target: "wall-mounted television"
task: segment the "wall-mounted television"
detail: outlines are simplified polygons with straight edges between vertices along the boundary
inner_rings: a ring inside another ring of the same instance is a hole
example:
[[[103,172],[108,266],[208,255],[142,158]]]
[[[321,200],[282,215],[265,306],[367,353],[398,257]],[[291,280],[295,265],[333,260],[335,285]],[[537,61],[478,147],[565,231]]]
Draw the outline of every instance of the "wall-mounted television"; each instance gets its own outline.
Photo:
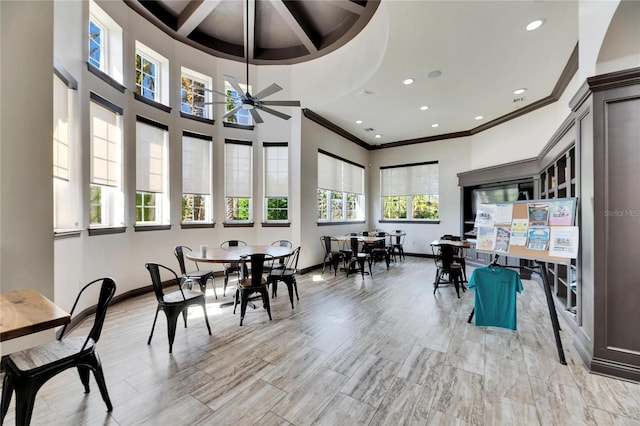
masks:
[[[477,207],[482,204],[493,204],[521,200],[533,199],[533,185],[526,183],[513,183],[511,184],[507,184],[484,187],[480,187],[472,190],[472,197],[471,201],[473,217],[474,217],[477,211]]]

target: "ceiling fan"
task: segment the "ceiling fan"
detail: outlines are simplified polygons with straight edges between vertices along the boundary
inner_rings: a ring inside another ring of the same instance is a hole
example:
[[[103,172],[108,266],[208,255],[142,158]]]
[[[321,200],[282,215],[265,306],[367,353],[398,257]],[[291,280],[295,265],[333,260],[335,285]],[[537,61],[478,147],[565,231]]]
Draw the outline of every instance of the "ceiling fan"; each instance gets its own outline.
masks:
[[[286,120],[290,119],[291,116],[268,107],[269,106],[300,106],[300,102],[292,100],[262,100],[265,98],[283,89],[278,84],[273,83],[264,89],[253,95],[247,90],[245,93],[236,79],[232,76],[224,75],[224,77],[238,95],[241,103],[225,113],[221,118],[227,118],[234,115],[241,109],[248,110],[256,124],[264,122],[257,110],[260,110]],[[248,89],[249,83],[249,0],[246,0],[246,34],[245,47],[246,69],[246,83]],[[213,92],[223,96],[236,102],[237,98],[226,93],[210,90]],[[226,102],[210,102],[206,104],[226,104]]]

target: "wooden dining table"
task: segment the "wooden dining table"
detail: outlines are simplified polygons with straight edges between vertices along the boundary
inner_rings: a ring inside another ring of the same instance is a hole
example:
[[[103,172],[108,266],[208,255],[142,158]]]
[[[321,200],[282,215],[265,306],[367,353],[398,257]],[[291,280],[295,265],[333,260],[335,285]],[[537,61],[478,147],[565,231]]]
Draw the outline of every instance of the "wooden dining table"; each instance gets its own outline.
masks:
[[[0,292],[0,341],[4,341],[15,338],[42,331],[66,324],[70,322],[70,314],[59,307],[39,292],[31,288],[23,289],[5,292]]]
[[[265,245],[249,245],[245,246],[219,247],[213,247],[209,246],[205,256],[202,256],[201,252],[197,250],[185,252],[185,257],[190,260],[197,262],[222,263],[239,263],[249,258],[252,254],[263,253],[271,255],[276,259],[287,257],[291,253],[291,249],[288,247]]]

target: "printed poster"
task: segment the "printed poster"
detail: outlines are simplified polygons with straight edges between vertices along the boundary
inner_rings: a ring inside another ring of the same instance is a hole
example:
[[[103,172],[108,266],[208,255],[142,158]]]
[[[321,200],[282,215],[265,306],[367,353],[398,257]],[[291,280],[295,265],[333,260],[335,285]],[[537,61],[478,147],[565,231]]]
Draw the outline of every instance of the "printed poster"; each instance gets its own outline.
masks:
[[[578,253],[579,237],[579,228],[575,226],[564,226],[560,227],[551,227],[550,242],[549,255],[554,256],[568,258],[576,258]]]
[[[494,251],[506,253],[509,251],[511,228],[507,226],[497,226],[496,229],[495,246]]]
[[[475,227],[479,228],[484,227],[494,227],[494,220],[496,212],[496,205],[484,204],[479,206],[476,214],[475,223]]]
[[[549,203],[529,203],[528,206],[528,211],[529,227],[536,226],[548,226],[549,222]]]
[[[528,239],[527,248],[534,250],[546,250],[549,244],[549,240],[550,236],[548,227],[528,227]]]
[[[528,219],[522,219],[513,219],[511,223],[510,245],[517,246],[525,246],[527,241],[528,229]]]
[[[574,200],[566,200],[564,201],[554,201],[550,203],[549,226],[569,226],[573,225],[573,218]]]
[[[479,227],[478,231],[476,243],[476,250],[493,251],[494,249],[496,236],[495,232],[495,228],[491,227]]]
[[[496,204],[496,212],[494,218],[494,225],[510,225],[512,219],[513,209],[513,204]]]

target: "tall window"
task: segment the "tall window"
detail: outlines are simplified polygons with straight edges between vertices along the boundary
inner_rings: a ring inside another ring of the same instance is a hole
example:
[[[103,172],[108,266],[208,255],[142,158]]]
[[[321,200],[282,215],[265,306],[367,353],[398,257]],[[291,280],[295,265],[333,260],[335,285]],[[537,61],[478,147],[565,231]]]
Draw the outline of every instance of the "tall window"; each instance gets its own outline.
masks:
[[[288,211],[288,197],[289,187],[288,183],[289,179],[288,172],[288,143],[274,143],[264,142],[264,195],[265,217],[267,222],[285,222],[289,220]]]
[[[225,92],[229,97],[227,98],[226,111],[227,112],[234,110],[242,105],[241,95],[236,92],[228,82],[225,81]],[[252,125],[253,123],[249,110],[243,108],[239,108],[236,113],[225,118],[226,122],[244,125]],[[251,92],[251,86],[249,86],[239,83],[241,89],[245,92]]]
[[[116,81],[121,84],[123,83],[123,47],[122,28],[106,13],[93,1],[89,1],[88,44],[88,63],[93,67],[108,75]]]
[[[213,222],[211,193],[212,173],[212,137],[188,132],[183,132],[182,143],[182,218],[183,222]]]
[[[212,82],[211,78],[186,68],[182,67],[181,78],[181,112],[203,118],[212,118],[211,105],[205,104],[208,98],[207,94],[210,93]]]
[[[155,224],[167,224],[169,219],[168,210],[168,158],[167,154],[168,126],[138,116],[136,126],[136,224],[140,225]]]
[[[248,141],[225,140],[225,190],[226,212],[225,220],[228,222],[250,222],[252,219],[252,208],[251,204],[252,196],[252,168],[252,143]]]
[[[361,221],[365,219],[364,206],[364,167],[319,150],[318,157],[318,221]]]
[[[89,63],[100,70],[104,70],[105,66],[105,50],[106,31],[103,26],[99,23],[97,19],[91,16],[89,22]]]
[[[72,163],[77,146],[76,141],[71,132],[71,99],[77,92],[69,87],[67,83],[54,74],[53,79],[53,172],[54,230],[69,229],[78,229],[79,222],[77,202],[78,196],[78,188],[77,167]]]
[[[124,200],[122,188],[122,109],[114,105],[95,94],[91,92],[90,114],[91,148],[90,185],[90,227],[105,227],[122,226],[124,222]]]
[[[140,96],[165,105],[169,105],[168,87],[169,83],[168,79],[169,71],[169,61],[161,55],[137,41],[136,42],[135,66],[136,82],[135,93]]]
[[[439,197],[438,193],[439,181],[439,173],[438,162],[423,163],[382,167],[380,171],[381,185],[381,202],[383,211],[382,218],[388,220],[439,220]]]

